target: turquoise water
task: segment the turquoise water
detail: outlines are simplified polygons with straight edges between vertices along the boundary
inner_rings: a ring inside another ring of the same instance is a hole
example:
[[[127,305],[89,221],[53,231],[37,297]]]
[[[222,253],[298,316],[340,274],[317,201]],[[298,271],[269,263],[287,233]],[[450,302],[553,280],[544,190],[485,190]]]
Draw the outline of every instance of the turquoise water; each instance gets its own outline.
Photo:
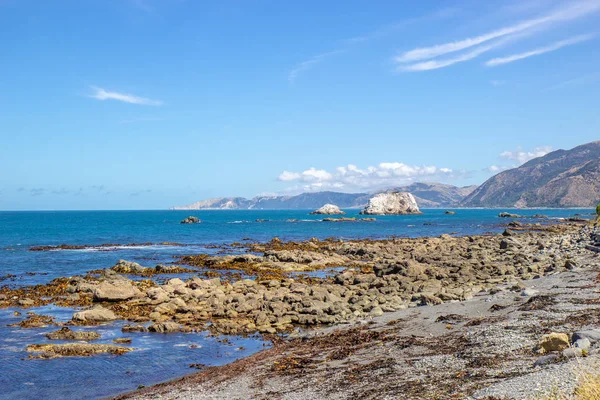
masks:
[[[437,236],[446,232],[461,235],[501,231],[509,220],[496,217],[501,210],[457,209],[455,215],[445,215],[444,210],[424,210],[422,215],[398,216],[378,216],[376,222],[349,222],[339,223],[321,222],[322,217],[308,215],[309,210],[277,211],[252,210],[234,211],[129,211],[59,212],[0,212],[0,280],[0,284],[15,286],[43,283],[56,277],[82,274],[90,270],[111,267],[119,259],[136,261],[146,266],[173,262],[176,256],[201,252],[215,252],[211,244],[226,244],[241,240],[267,241],[276,236],[284,240],[304,240],[312,237],[369,238]],[[140,384],[148,385],[193,372],[188,366],[193,363],[219,365],[262,349],[263,343],[257,338],[230,338],[231,344],[223,343],[204,334],[159,334],[135,333],[125,335],[133,339],[132,346],[138,350],[119,357],[109,356],[47,360],[21,360],[27,356],[24,350],[28,344],[47,342],[43,334],[58,328],[24,329],[6,326],[22,319],[13,315],[14,310],[0,310],[0,354],[2,398],[52,398],[71,399],[103,397],[134,389]],[[98,245],[106,244],[152,243],[156,244],[98,250],[92,248],[38,252],[30,251],[30,247],[45,245]],[[543,214],[550,216],[549,220],[520,220],[524,222],[550,223],[556,219],[582,214],[590,216],[592,210],[519,210],[524,215]],[[98,343],[109,343],[121,334],[122,321],[100,327],[103,338]],[[74,310],[46,307],[35,312],[54,315],[60,320],[69,320]],[[194,215],[203,220],[201,224],[183,225],[178,222],[190,215]],[[156,245],[162,242],[177,242],[187,245],[179,247]],[[357,210],[347,210],[347,217],[357,216]]]

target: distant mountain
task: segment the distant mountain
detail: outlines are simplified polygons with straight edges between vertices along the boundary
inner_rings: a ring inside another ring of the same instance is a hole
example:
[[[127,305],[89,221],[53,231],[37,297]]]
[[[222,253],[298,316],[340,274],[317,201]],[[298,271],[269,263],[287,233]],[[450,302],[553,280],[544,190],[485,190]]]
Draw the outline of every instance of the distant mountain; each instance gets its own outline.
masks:
[[[458,205],[463,199],[474,191],[478,187],[476,186],[457,187],[452,185],[436,183],[414,183],[410,185],[398,188],[391,189],[385,192],[398,191],[405,191],[413,194],[420,208],[427,208],[450,207]]]
[[[205,200],[184,206],[172,207],[176,210],[227,209],[317,209],[326,204],[334,204],[341,208],[363,208],[376,193],[345,193],[324,191],[326,192],[303,193],[293,196],[260,196],[250,199],[239,197],[217,198]],[[463,198],[474,190],[475,186],[459,188],[455,186],[435,183],[417,183],[404,187],[392,189],[384,192],[397,191],[407,191],[412,193],[416,199],[419,207],[430,208],[456,206]]]
[[[334,204],[341,208],[361,208],[367,203],[371,195],[364,193],[358,193],[352,194],[346,193],[330,192],[326,192],[304,193],[293,196],[259,196],[252,199],[247,199],[239,197],[221,198],[217,198],[200,201],[186,206],[174,207],[171,209],[182,210],[215,209],[316,209],[321,207],[325,204]]]
[[[570,150],[558,150],[530,161],[517,168],[502,172],[489,179],[461,202],[461,206],[468,207],[588,207],[595,206],[600,200],[600,140],[576,147]]]

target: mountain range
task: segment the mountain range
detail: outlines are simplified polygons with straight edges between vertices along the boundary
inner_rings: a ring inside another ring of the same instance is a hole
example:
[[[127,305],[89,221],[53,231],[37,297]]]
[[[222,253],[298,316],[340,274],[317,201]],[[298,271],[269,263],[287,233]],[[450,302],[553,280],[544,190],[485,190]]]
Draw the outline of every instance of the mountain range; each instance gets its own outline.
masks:
[[[421,208],[477,207],[496,208],[573,207],[595,207],[600,200],[600,141],[596,141],[567,150],[557,150],[529,161],[518,167],[501,172],[490,178],[480,186],[457,187],[452,185],[436,183],[416,183],[406,186],[393,188],[372,193],[311,192],[292,196],[260,196],[250,199],[240,197],[218,198],[203,200],[189,205],[172,208],[182,210],[219,209],[316,209],[328,203],[337,205],[341,208],[363,208],[375,194],[396,191],[404,191],[412,193]]]
[[[519,167],[501,172],[489,179],[461,201],[460,206],[467,207],[595,207],[600,199],[600,141],[596,141],[567,150],[557,150],[538,158],[533,159]]]
[[[200,201],[188,205],[175,207],[171,209],[180,210],[225,209],[316,209],[326,204],[334,204],[341,208],[363,208],[374,195],[378,193],[396,191],[407,191],[414,195],[419,207],[430,208],[455,206],[466,196],[474,190],[477,186],[459,187],[451,185],[435,183],[415,183],[408,186],[390,189],[374,193],[344,193],[327,191],[304,193],[292,196],[258,196],[251,199],[240,197],[215,198]]]

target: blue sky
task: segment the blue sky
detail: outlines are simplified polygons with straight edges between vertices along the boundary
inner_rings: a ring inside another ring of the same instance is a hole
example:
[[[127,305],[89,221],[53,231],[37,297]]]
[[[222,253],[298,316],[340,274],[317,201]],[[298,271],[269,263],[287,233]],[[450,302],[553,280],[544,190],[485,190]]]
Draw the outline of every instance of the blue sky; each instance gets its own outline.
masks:
[[[600,87],[600,0],[458,1],[274,1],[95,0],[50,1],[0,0],[0,209],[159,209],[212,197],[298,192],[308,190],[366,191],[418,181],[438,181],[458,185],[479,184],[494,173],[556,148],[569,148],[598,139]]]

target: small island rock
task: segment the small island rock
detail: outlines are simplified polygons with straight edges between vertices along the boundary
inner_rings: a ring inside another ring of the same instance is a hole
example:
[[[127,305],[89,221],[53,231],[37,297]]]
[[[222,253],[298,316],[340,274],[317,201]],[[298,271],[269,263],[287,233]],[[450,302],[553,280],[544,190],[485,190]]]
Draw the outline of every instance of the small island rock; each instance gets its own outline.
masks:
[[[393,215],[416,214],[421,214],[414,196],[410,193],[406,192],[392,192],[390,193],[381,193],[376,195],[369,200],[369,204],[361,212],[361,214],[372,215]]]
[[[311,214],[335,215],[342,215],[346,213],[337,206],[332,204],[325,204],[325,205],[318,209],[310,213]]]
[[[201,220],[198,218],[194,216],[190,216],[179,222],[182,224],[194,224],[201,223]]]

